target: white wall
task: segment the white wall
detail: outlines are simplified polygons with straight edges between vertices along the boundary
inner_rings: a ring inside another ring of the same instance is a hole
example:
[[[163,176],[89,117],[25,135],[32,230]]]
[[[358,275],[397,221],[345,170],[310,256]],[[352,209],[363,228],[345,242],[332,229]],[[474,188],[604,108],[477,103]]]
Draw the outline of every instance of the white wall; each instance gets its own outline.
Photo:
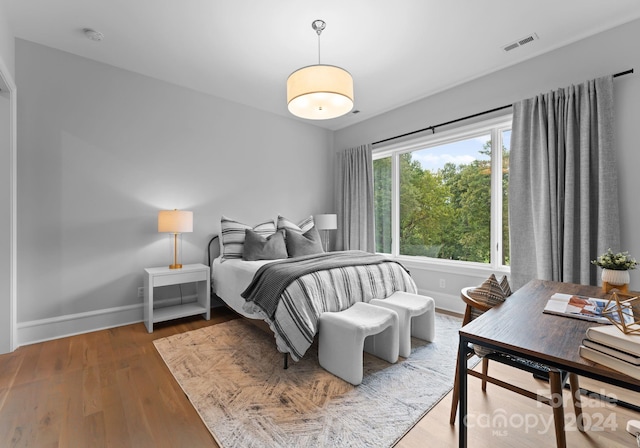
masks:
[[[143,267],[169,265],[171,255],[168,235],[157,233],[157,212],[161,209],[185,209],[194,211],[194,232],[183,236],[183,263],[205,262],[206,245],[211,235],[219,232],[219,219],[222,213],[253,225],[280,213],[295,221],[327,209],[333,200],[324,186],[332,171],[331,131],[240,105],[26,41],[16,39],[16,72],[20,94],[18,106],[18,291],[18,340],[22,343],[66,333],[125,323],[143,317],[136,289],[143,284]],[[69,322],[65,316],[85,313],[87,318]]]
[[[373,142],[505,105],[557,88],[634,68],[635,74],[614,79],[615,99],[615,130],[618,158],[620,189],[621,250],[627,250],[640,260],[640,233],[638,229],[640,214],[637,198],[637,174],[640,163],[637,132],[640,121],[640,53],[637,46],[640,41],[640,21],[635,21],[611,30],[437,94],[336,132],[334,138],[335,151],[369,142]],[[439,272],[412,266],[411,270],[421,290],[434,296],[440,307],[460,309],[459,288],[477,284],[488,272]],[[631,287],[636,290],[640,289],[640,270],[631,271]],[[437,286],[439,278],[445,278],[447,287],[443,290]]]

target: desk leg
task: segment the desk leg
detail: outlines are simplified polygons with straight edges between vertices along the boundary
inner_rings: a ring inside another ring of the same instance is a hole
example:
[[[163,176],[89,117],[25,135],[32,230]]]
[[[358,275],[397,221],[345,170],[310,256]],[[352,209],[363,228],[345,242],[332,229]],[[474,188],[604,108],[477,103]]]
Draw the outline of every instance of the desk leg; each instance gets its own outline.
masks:
[[[552,406],[554,419],[557,448],[566,448],[566,438],[564,424],[564,412],[562,392],[563,389],[562,384],[562,374],[557,370],[552,368],[549,372],[549,377],[550,389],[552,393]],[[559,397],[553,396],[555,394],[559,394]]]
[[[467,427],[466,423],[467,409],[467,365],[466,348],[468,343],[464,337],[460,336],[458,356],[458,368],[459,406],[459,417],[458,421],[459,427],[459,448],[466,448],[467,444]]]
[[[585,433],[584,426],[584,419],[582,411],[581,394],[579,384],[578,376],[574,373],[569,373],[570,388],[571,392],[574,409],[576,416],[576,422],[578,430]]]

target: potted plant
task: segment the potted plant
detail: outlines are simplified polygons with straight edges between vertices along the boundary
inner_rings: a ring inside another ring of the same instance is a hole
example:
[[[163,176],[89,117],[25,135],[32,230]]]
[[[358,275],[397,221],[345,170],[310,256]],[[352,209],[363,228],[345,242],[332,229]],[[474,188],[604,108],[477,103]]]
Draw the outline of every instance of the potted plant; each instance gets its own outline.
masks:
[[[610,248],[608,251],[590,262],[602,268],[602,272],[601,277],[604,291],[607,292],[611,289],[616,288],[623,292],[628,292],[628,285],[631,279],[628,270],[635,269],[638,263],[634,258],[630,256],[628,252],[621,252],[614,254]]]

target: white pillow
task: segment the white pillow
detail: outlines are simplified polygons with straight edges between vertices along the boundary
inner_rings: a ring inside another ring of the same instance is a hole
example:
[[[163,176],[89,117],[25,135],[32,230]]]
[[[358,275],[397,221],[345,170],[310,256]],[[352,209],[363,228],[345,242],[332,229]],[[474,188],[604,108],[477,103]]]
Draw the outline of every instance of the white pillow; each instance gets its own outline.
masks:
[[[223,215],[221,218],[221,236],[220,240],[222,245],[221,256],[226,259],[237,258],[242,258],[244,249],[245,229],[251,229],[261,236],[268,237],[276,232],[276,227],[273,220],[266,221],[253,226],[248,225],[229,218]]]
[[[278,214],[277,221],[277,230],[286,229],[294,231],[303,234],[310,230],[310,229],[314,227],[314,221],[313,216],[303,219],[300,223],[296,224],[288,219]]]

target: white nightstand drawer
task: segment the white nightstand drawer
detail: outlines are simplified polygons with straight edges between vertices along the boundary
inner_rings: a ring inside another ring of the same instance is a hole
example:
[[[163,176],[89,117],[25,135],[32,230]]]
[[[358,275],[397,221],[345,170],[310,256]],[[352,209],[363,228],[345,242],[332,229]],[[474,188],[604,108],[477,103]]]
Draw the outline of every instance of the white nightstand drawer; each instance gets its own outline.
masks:
[[[155,275],[153,278],[153,286],[157,287],[169,285],[181,284],[206,280],[207,272],[203,270],[204,271],[189,272],[171,273],[167,275]]]

